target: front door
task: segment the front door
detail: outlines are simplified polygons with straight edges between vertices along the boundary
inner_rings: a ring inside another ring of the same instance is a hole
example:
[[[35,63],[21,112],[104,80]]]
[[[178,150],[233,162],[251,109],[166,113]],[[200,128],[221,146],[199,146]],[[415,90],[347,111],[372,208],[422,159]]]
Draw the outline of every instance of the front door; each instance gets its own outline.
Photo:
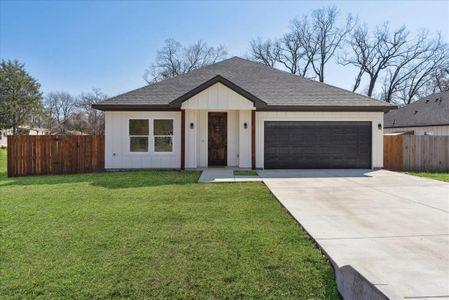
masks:
[[[209,112],[208,115],[208,166],[227,166],[227,112]]]

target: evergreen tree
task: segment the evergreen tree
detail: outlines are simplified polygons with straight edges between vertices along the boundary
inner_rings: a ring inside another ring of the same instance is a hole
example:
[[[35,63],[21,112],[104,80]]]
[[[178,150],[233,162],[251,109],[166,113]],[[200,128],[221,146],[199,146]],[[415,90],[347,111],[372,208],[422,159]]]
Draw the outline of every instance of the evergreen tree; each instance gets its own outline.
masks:
[[[2,60],[0,64],[0,129],[13,129],[13,134],[17,134],[19,126],[28,125],[35,115],[42,111],[42,94],[40,91],[40,85],[37,80],[30,76],[25,69],[24,65],[16,60]]]

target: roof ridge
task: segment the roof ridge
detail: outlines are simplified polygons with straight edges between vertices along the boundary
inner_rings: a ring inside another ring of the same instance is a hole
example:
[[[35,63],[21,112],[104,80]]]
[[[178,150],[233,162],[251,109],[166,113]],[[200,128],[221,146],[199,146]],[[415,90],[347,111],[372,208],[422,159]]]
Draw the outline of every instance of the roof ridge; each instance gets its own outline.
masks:
[[[102,102],[106,105],[134,104],[149,105],[168,105],[178,98],[188,93],[204,83],[219,75],[247,93],[270,106],[299,106],[303,105],[316,106],[334,105],[338,106],[383,107],[387,110],[393,107],[387,102],[365,96],[327,83],[321,82],[269,66],[238,56],[234,56],[177,76],[149,84],[122,94],[117,95]]]
[[[358,95],[368,99],[368,100],[372,100],[384,103],[388,103],[388,102],[378,99],[373,98],[356,92],[350,91],[346,89],[327,83],[318,81],[315,80],[298,74],[294,74],[290,72],[273,67],[267,65],[262,63],[253,61],[248,59],[241,58],[241,57],[236,56],[233,58],[237,58],[239,59],[256,65],[261,66],[280,73],[293,77],[293,76],[297,79],[303,79],[307,81],[311,82],[314,84],[323,84],[336,89],[349,93],[357,94]]]
[[[398,110],[409,109],[413,108],[416,106],[418,106],[424,102],[425,102],[431,98],[438,98],[442,96],[440,95],[446,95],[446,93],[449,97],[449,91],[441,91],[443,92],[439,92],[428,95],[410,103],[398,108]],[[435,103],[433,100],[432,103]]]

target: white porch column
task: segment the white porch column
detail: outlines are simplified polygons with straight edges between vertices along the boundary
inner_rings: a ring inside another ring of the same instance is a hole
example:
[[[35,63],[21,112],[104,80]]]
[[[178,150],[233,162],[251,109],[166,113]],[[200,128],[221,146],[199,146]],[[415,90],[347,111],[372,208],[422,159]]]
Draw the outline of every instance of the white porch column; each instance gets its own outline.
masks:
[[[251,110],[239,110],[239,162],[238,166],[241,168],[251,168],[251,129],[252,131],[251,124]],[[246,128],[244,127],[246,123]]]
[[[198,118],[198,111],[194,110],[186,109],[185,112],[185,168],[198,168],[197,151],[197,132],[199,127]],[[193,124],[193,128],[191,128],[191,124]]]

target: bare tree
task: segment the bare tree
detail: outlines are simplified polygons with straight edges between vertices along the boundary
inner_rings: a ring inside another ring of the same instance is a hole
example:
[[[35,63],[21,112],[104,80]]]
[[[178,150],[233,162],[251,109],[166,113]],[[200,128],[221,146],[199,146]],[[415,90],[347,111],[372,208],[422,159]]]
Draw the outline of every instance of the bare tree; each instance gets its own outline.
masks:
[[[220,45],[216,47],[210,47],[203,41],[199,40],[194,44],[184,49],[184,58],[185,58],[182,62],[183,67],[182,70],[184,74],[188,72],[214,63],[225,58],[227,54],[227,52],[224,46]]]
[[[324,82],[325,74],[325,66],[341,46],[345,38],[353,29],[356,23],[352,16],[348,15],[344,26],[339,26],[338,23],[339,10],[335,7],[326,7],[328,8],[317,9],[312,12],[310,22],[306,15],[300,19],[293,20],[294,31],[300,44],[304,50],[307,57],[307,61],[311,64],[313,71],[317,75],[320,82]]]
[[[279,47],[277,47],[276,43],[270,40],[263,41],[259,37],[258,39],[250,41],[250,59],[255,61],[266,65],[272,67],[274,67],[279,60]]]
[[[342,64],[346,65],[350,64],[358,68],[358,73],[354,87],[354,92],[360,84],[361,75],[367,74],[369,78],[369,83],[367,93],[368,96],[372,96],[375,88],[376,83],[379,78],[382,71],[397,64],[399,58],[404,57],[409,50],[407,47],[407,42],[409,33],[404,26],[392,32],[390,30],[387,22],[383,26],[377,27],[374,36],[370,37],[366,26],[360,26],[352,33],[350,43],[353,52],[350,58],[343,59]]]
[[[438,84],[438,75],[444,67],[449,64],[449,53],[447,45],[443,43],[440,36],[434,39],[430,38],[428,32],[423,31],[414,39],[409,41],[401,55],[397,57],[395,64],[386,70],[386,76],[384,77],[383,94],[383,99],[388,102],[393,102],[400,100],[407,104],[411,103],[414,99],[427,96],[429,84],[432,85]]]
[[[449,54],[447,46],[445,47],[440,47],[436,44],[435,47],[429,55],[422,62],[418,61],[412,64],[410,73],[406,77],[399,99],[408,104],[420,98],[428,95],[425,88],[427,84],[435,78],[436,74],[441,67],[443,65],[447,66],[449,62]]]
[[[149,83],[153,83],[165,79],[171,78],[205,66],[214,63],[223,59],[227,56],[227,52],[224,46],[220,45],[216,47],[209,47],[205,42],[200,40],[193,44],[187,47],[183,47],[180,43],[172,39],[167,39],[162,49],[157,52],[156,62],[144,73],[144,79]]]
[[[77,102],[77,106],[81,111],[82,115],[84,115],[84,119],[82,116],[77,116],[78,123],[82,123],[83,125],[77,126],[84,129],[83,130],[77,129],[77,130],[96,135],[104,134],[104,127],[105,121],[103,112],[92,108],[92,105],[100,102],[106,99],[108,97],[98,89],[93,88],[91,92],[86,93],[82,93],[78,98]]]
[[[433,87],[433,93],[438,92],[442,92],[449,91],[449,63],[447,66],[443,67],[443,69],[439,71],[435,74],[435,77],[432,82]]]
[[[73,96],[66,92],[53,92],[48,94],[45,98],[45,107],[47,111],[56,125],[57,126],[52,125],[53,122],[50,122],[49,126],[48,126],[51,131],[61,133],[68,131],[68,121],[70,117],[76,110],[76,100]]]
[[[335,7],[330,7],[319,9],[312,12],[311,20],[307,15],[293,20],[291,30],[276,41],[267,40],[263,42],[261,38],[250,41],[250,59],[275,68],[278,63],[292,73],[306,76],[311,68],[321,82],[324,82],[325,74],[325,66],[341,46],[346,35],[351,31],[354,26],[355,22],[350,15],[347,17],[345,26],[341,27],[337,24],[339,12]]]
[[[312,62],[307,55],[306,51],[303,47],[300,39],[298,34],[293,29],[292,31],[284,35],[281,39],[277,41],[276,46],[279,50],[279,56],[278,61],[293,74],[298,74],[305,77]]]
[[[90,131],[91,125],[89,121],[85,112],[83,111],[77,111],[72,114],[69,118],[66,123],[67,131],[64,133],[69,134],[78,134],[79,132],[83,133],[92,134],[95,134]]]
[[[310,65],[310,63],[301,44],[298,39],[297,33],[294,31],[287,33],[281,38],[275,41],[268,40],[264,41],[260,38],[250,41],[250,59],[257,62],[273,67],[279,64],[286,68],[290,73],[305,76]]]

